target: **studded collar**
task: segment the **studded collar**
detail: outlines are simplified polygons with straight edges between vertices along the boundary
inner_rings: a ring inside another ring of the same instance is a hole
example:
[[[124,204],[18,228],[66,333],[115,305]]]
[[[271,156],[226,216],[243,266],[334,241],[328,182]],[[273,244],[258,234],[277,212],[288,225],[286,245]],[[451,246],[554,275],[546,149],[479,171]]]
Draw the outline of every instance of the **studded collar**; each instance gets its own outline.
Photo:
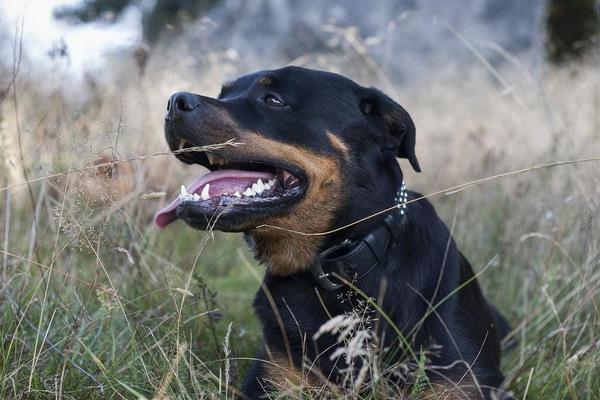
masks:
[[[395,203],[398,210],[387,215],[382,224],[361,238],[355,239],[345,239],[340,243],[330,247],[320,253],[318,258],[311,266],[311,273],[321,288],[328,291],[334,291],[339,289],[344,285],[344,281],[353,282],[361,279],[381,262],[389,248],[393,238],[397,237],[405,218],[408,195],[404,181],[395,196]]]

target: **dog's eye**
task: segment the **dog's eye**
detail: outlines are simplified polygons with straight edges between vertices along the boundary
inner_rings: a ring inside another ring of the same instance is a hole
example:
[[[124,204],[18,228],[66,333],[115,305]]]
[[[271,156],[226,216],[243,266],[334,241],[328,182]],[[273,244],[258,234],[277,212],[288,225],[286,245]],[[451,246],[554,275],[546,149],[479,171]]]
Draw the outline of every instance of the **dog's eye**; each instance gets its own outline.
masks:
[[[280,107],[285,105],[283,101],[275,96],[270,94],[264,97],[264,102],[268,105],[273,106]]]

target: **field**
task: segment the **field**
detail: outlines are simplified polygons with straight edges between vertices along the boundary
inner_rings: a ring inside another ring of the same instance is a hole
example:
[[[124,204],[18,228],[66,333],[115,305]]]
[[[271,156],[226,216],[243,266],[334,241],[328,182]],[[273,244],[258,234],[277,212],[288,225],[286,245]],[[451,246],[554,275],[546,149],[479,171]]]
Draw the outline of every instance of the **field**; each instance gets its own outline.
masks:
[[[179,224],[159,233],[150,223],[154,212],[201,169],[183,166],[168,153],[161,131],[167,96],[180,89],[215,96],[222,81],[260,66],[239,65],[218,55],[177,65],[171,56],[186,49],[161,48],[154,52],[143,75],[132,59],[114,60],[114,67],[74,85],[59,59],[45,69],[24,59],[15,75],[9,62],[0,86],[9,88],[0,105],[0,265],[0,398],[30,399],[55,398],[79,399],[134,398],[162,399],[231,398],[259,344],[260,331],[250,306],[264,268],[254,261],[240,235],[198,232]],[[519,399],[600,399],[600,163],[592,161],[531,170],[434,196],[432,200],[477,272],[487,295],[510,318],[518,344],[506,353],[503,364],[509,387]],[[600,76],[596,57],[563,67],[541,66],[534,71],[509,58],[498,71],[484,62],[409,84],[393,82],[364,55],[350,51],[346,58],[308,57],[305,65],[345,73],[364,84],[377,86],[400,102],[410,112],[417,125],[417,152],[424,173],[413,174],[404,162],[408,188],[429,194],[482,178],[541,164],[600,157]],[[380,399],[397,397],[381,381],[360,392],[294,388],[279,397],[304,398],[342,397]]]

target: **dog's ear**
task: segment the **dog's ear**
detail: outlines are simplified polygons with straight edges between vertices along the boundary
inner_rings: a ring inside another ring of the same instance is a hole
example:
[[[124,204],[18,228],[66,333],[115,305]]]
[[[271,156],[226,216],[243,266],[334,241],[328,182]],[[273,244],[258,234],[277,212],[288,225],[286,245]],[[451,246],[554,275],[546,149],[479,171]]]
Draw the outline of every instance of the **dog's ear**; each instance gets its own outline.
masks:
[[[419,163],[415,154],[416,134],[415,126],[410,116],[407,111],[392,99],[376,89],[371,88],[366,90],[360,105],[362,112],[366,115],[379,119],[378,123],[382,123],[386,133],[385,142],[385,146],[394,151],[397,157],[408,159],[415,171],[421,172]]]

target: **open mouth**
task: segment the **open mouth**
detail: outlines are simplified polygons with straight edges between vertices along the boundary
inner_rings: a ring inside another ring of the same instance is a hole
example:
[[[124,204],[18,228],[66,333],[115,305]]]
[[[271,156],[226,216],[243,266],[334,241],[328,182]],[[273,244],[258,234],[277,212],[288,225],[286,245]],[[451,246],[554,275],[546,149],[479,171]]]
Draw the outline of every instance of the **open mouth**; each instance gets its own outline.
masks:
[[[182,185],[178,196],[168,205],[156,213],[154,221],[159,228],[163,228],[180,218],[192,225],[201,229],[206,226],[209,220],[216,216],[231,223],[250,218],[255,219],[278,212],[296,202],[304,192],[305,182],[302,172],[291,166],[286,166],[276,161],[253,161],[231,160],[209,153],[182,153],[178,158],[187,163],[204,165],[210,172],[197,178],[187,185]]]

